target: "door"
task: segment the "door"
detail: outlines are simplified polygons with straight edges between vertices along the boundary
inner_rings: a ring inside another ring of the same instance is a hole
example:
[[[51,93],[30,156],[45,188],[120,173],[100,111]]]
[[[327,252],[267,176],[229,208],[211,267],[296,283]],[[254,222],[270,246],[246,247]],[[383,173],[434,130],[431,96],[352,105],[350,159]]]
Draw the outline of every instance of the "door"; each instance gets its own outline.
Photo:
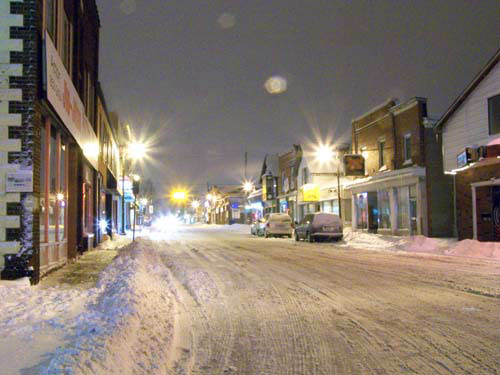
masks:
[[[492,210],[493,222],[492,220],[493,228],[493,240],[496,241],[500,241],[500,186],[493,186],[492,189],[492,201],[493,205]]]
[[[500,202],[499,191],[498,192],[499,187],[495,186],[481,186],[476,188],[476,212],[477,234],[477,240],[482,241],[491,241],[500,240],[498,235],[499,227],[498,219]]]

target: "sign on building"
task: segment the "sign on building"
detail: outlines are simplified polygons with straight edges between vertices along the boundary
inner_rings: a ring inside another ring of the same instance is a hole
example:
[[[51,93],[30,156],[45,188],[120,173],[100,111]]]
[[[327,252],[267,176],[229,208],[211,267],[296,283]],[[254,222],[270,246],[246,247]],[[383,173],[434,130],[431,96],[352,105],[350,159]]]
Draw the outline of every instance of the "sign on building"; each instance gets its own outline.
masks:
[[[7,173],[6,176],[6,193],[29,192],[33,192],[33,175],[32,171],[21,171],[23,172]]]
[[[99,146],[97,137],[89,121],[86,116],[85,108],[59,55],[48,33],[49,32],[45,32],[45,62],[44,71],[46,84],[47,98],[66,127],[82,149],[85,156],[95,169],[98,170],[98,158]]]
[[[365,176],[365,160],[363,156],[358,154],[346,154],[343,159],[344,163],[345,176]]]
[[[263,176],[262,187],[262,200],[264,201],[268,200],[272,200],[276,198],[276,181],[275,177],[271,176]]]
[[[318,202],[320,199],[320,190],[318,185],[314,184],[306,184],[301,187],[301,193],[303,202]]]

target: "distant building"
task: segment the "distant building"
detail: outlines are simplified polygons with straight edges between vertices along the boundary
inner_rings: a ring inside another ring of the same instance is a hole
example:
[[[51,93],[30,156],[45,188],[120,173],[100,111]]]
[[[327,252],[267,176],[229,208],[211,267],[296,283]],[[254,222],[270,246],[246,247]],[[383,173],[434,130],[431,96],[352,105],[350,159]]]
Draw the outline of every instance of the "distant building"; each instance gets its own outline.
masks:
[[[442,135],[443,142],[442,149],[444,160],[444,172],[454,175],[455,187],[456,226],[459,239],[473,238],[482,241],[500,241],[500,62],[500,49],[474,79],[455,100],[436,125],[437,132]]]
[[[287,213],[295,220],[297,220],[297,211],[298,171],[302,157],[302,147],[299,145],[294,145],[290,151],[279,155],[278,187],[277,196],[279,207],[278,213]]]
[[[451,236],[452,186],[451,179],[443,174],[442,168],[441,141],[440,137],[435,135],[433,129],[433,122],[428,119],[426,99],[416,97],[403,104],[397,104],[395,100],[389,100],[352,121],[352,153],[364,156],[364,174],[344,186],[352,195],[352,225],[354,229],[397,235]]]

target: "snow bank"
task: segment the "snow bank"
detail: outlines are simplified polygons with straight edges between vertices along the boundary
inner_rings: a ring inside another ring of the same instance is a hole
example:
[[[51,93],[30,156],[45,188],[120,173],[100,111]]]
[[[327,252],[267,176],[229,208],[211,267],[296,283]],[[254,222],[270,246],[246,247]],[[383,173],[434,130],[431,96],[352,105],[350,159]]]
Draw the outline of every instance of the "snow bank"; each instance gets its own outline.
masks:
[[[174,299],[170,291],[170,273],[162,263],[152,244],[146,241],[139,241],[120,252],[119,257],[103,271],[96,287],[88,290],[66,290],[58,288],[20,287],[15,288],[0,286],[0,337],[6,340],[3,344],[0,338],[0,361],[3,372],[7,363],[7,374],[31,373],[36,374],[149,374],[166,373],[166,359],[173,338]],[[14,342],[10,349],[6,342]]]
[[[459,242],[445,251],[445,255],[451,255],[471,257],[478,258],[488,258],[496,260],[500,260],[500,243],[496,242],[481,242],[474,240],[467,239]]]
[[[462,256],[476,258],[483,258],[487,259],[500,260],[500,243],[492,242],[481,242],[473,240],[467,240],[459,241],[449,238],[431,238],[420,235],[406,237],[392,236],[353,231],[350,227],[344,230],[344,239],[345,243],[339,246],[351,247],[370,250],[378,250],[397,251],[443,255]]]

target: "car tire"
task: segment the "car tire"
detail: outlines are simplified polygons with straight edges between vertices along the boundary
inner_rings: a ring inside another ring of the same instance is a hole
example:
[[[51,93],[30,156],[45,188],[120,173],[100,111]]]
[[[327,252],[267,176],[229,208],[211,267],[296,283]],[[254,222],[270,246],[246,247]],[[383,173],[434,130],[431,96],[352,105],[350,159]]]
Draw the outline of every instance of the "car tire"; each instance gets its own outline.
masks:
[[[307,241],[311,243],[315,242],[314,241],[314,239],[310,232],[308,232],[306,236],[307,237]]]

